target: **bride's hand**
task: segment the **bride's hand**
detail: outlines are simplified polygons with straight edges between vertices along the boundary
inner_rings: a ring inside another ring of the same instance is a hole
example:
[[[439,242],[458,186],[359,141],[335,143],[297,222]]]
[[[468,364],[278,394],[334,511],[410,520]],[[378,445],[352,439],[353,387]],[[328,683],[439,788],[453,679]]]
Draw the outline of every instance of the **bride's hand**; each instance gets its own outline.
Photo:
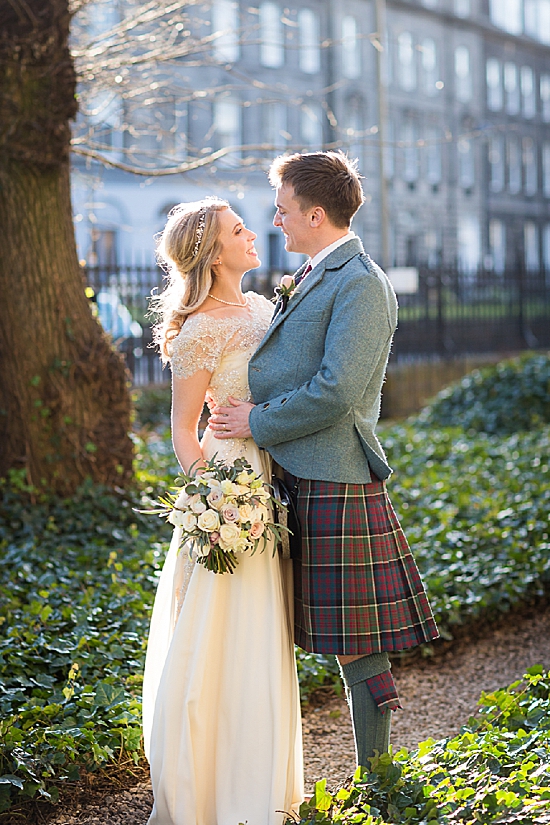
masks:
[[[214,407],[211,411],[211,415],[208,420],[209,427],[214,433],[215,437],[220,439],[227,438],[246,438],[251,437],[251,432],[249,426],[249,418],[250,412],[254,405],[249,402],[245,402],[229,397],[230,407]]]

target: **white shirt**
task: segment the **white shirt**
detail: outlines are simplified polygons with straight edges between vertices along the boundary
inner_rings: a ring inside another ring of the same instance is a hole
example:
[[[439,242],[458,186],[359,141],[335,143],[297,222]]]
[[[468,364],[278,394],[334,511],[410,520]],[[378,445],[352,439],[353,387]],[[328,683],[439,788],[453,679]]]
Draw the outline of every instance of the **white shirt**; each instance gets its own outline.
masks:
[[[342,237],[323,249],[312,258],[309,263],[310,263],[313,270],[319,263],[340,246],[352,239],[356,237],[356,235],[353,231],[349,231],[346,235]]]

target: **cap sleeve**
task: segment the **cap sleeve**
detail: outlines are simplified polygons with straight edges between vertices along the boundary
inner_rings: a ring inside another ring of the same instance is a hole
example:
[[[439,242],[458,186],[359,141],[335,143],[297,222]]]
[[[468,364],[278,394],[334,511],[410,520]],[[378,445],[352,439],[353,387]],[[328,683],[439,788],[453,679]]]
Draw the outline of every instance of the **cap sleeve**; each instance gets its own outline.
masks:
[[[226,341],[226,338],[216,324],[212,324],[212,320],[199,315],[188,319],[183,326],[181,331],[170,344],[172,374],[178,378],[188,378],[198,371],[203,370],[213,373],[221,359]]]

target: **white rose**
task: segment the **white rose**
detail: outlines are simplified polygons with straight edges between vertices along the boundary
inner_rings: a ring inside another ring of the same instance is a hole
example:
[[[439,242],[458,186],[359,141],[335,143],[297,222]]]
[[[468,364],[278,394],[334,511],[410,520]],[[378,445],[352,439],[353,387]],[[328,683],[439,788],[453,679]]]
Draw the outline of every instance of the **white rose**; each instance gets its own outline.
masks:
[[[198,520],[198,528],[207,532],[212,532],[217,530],[220,524],[218,513],[215,510],[209,509],[199,515]]]
[[[254,509],[251,515],[251,520],[255,522],[258,521],[268,521],[269,517],[268,509],[264,505],[260,504]]]
[[[224,545],[228,546],[230,548],[234,548],[240,538],[240,528],[234,522],[229,524],[222,524],[219,530],[220,534],[220,538]]]
[[[251,521],[251,516],[254,508],[250,504],[246,503],[246,504],[239,506],[239,514],[241,521],[246,522]]]
[[[213,477],[209,477],[208,480],[208,487],[212,490],[217,489],[221,489],[221,483],[219,479]]]
[[[225,503],[221,508],[221,514],[225,522],[235,522],[239,520],[239,510],[237,506],[230,503]]]
[[[225,503],[225,498],[220,488],[213,488],[207,496],[207,501],[211,507],[219,510],[221,506]]]
[[[202,500],[200,495],[196,493],[193,497],[190,503],[191,510],[197,514],[201,514],[207,509],[206,505]]]
[[[188,515],[179,509],[172,509],[167,518],[167,519],[173,526],[178,527],[184,527],[183,520],[185,515]]]
[[[186,532],[190,532],[196,528],[197,524],[197,518],[192,512],[188,511],[182,514],[183,518],[182,519],[181,525]]]

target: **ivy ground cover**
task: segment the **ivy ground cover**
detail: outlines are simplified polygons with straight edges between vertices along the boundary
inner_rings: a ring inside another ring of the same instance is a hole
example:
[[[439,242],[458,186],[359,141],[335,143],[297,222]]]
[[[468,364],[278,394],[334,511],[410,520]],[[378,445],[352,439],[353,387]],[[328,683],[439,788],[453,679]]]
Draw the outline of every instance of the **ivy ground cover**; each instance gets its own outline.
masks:
[[[38,796],[55,799],[65,780],[76,780],[82,769],[92,770],[117,760],[122,752],[140,757],[140,706],[141,680],[149,617],[158,573],[169,535],[160,520],[135,513],[141,501],[86,486],[70,500],[45,500],[32,503],[26,491],[16,491],[3,484],[0,517],[0,811],[23,799]],[[548,467],[550,428],[504,437],[424,426],[420,424],[389,427],[382,435],[395,471],[389,490],[415,551],[439,624],[447,635],[458,625],[513,606],[543,591],[549,575],[548,549],[550,488]],[[166,432],[136,439],[140,487],[154,497],[177,470]],[[335,669],[334,659],[299,653],[298,663],[303,694],[330,679]]]
[[[410,754],[403,748],[394,755],[386,754],[372,760],[366,771],[358,770],[351,785],[331,795],[326,789],[326,780],[317,783],[312,800],[301,807],[300,823],[355,825],[428,825],[435,822],[444,825],[485,825],[489,823],[539,825],[550,822],[550,673],[544,673],[542,666],[534,666],[525,676],[525,681],[515,683],[508,688],[481,697],[481,718],[471,718],[458,736],[437,742],[431,740],[421,743],[417,751]]]

